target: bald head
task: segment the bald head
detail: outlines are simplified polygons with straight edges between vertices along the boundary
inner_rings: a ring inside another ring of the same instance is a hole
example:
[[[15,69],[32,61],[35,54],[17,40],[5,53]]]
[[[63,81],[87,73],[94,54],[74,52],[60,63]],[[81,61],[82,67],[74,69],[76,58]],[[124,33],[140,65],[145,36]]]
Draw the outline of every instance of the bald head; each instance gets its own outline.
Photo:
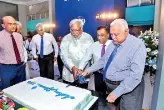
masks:
[[[14,18],[10,16],[6,16],[2,18],[3,23],[2,26],[4,29],[10,33],[11,33],[15,32],[16,28],[16,22]]]

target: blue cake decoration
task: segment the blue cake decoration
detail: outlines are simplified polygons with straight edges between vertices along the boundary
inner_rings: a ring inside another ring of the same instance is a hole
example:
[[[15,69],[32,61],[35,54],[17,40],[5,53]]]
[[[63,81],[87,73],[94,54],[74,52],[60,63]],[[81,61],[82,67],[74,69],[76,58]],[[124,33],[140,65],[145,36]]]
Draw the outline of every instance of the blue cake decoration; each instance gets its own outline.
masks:
[[[46,91],[46,92],[50,92],[51,91],[56,93],[56,97],[57,96],[61,97],[61,99],[75,99],[75,97],[61,92],[56,88],[52,87],[48,87],[41,84],[30,81],[29,81],[26,83],[34,86],[31,88],[33,90],[39,87]]]

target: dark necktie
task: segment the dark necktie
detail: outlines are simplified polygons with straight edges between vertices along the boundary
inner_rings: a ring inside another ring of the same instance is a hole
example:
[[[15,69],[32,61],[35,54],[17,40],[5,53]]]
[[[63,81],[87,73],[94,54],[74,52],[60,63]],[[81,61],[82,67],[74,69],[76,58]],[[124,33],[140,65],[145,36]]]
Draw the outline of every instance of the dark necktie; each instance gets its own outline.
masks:
[[[44,58],[44,53],[43,55],[44,47],[43,36],[41,37],[40,48],[40,58]]]
[[[30,43],[29,41],[28,49],[30,52]]]
[[[21,63],[21,59],[19,51],[15,40],[13,36],[14,35],[11,35],[13,46],[13,47],[15,54],[17,63],[20,64]]]
[[[103,44],[102,47],[101,52],[101,56],[102,58],[105,53],[105,46],[107,45]],[[103,74],[104,72],[102,68],[101,70],[100,68],[99,73]]]
[[[30,42],[28,40],[28,44],[26,41],[27,47],[27,53],[30,54]]]
[[[106,78],[106,76],[107,70],[115,56],[117,52],[117,50],[119,46],[120,45],[116,45],[108,60],[106,64],[104,69],[103,80],[107,79]]]
[[[107,46],[103,44],[102,47],[101,54],[101,56],[102,58],[105,53],[105,46]]]

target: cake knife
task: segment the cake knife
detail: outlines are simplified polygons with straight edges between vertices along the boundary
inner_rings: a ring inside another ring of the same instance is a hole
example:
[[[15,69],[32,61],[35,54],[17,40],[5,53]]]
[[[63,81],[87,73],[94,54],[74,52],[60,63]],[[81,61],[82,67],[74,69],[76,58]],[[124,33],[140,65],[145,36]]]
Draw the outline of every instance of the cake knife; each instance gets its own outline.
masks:
[[[66,88],[70,86],[73,86],[77,84],[79,80],[77,78],[75,81],[67,85]]]

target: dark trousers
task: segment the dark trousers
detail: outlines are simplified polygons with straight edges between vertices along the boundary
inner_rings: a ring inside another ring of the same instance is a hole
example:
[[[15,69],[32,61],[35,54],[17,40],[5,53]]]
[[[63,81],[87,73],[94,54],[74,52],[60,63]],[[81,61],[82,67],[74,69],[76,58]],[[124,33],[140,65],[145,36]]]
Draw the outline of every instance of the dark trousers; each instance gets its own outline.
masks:
[[[103,74],[102,74],[98,72],[94,72],[93,74],[94,74],[95,88],[95,91],[99,92],[106,93],[106,85],[104,81],[103,80]]]
[[[21,64],[0,64],[0,90],[2,90],[13,85],[26,80],[26,79],[25,64],[24,66],[22,62]]]
[[[104,81],[103,80],[103,74],[102,74],[99,72],[95,72],[93,73],[94,75],[95,87],[95,91],[92,91],[92,93],[93,95],[98,97],[97,108],[94,109],[97,110],[108,110],[107,108],[108,106],[107,105],[106,96],[107,98],[106,91],[106,85]]]
[[[54,79],[54,54],[52,53],[48,55],[44,55],[44,58],[40,58],[40,55],[38,55],[39,57],[38,56],[38,61],[40,69],[40,75],[41,77],[45,77],[51,79],[55,80]]]
[[[144,94],[144,80],[142,77],[142,80],[140,84],[132,91],[126,94],[122,95],[119,99],[119,107],[120,105],[119,109],[122,110],[142,110],[142,106]],[[112,92],[118,85],[114,85],[107,82],[106,81],[107,89],[108,93]],[[109,107],[110,109],[111,105],[109,102]],[[116,103],[118,101],[117,99]]]
[[[62,74],[63,66],[64,65],[62,61],[60,56],[58,56],[57,61],[58,62],[58,66],[60,74],[60,80],[62,78]]]

